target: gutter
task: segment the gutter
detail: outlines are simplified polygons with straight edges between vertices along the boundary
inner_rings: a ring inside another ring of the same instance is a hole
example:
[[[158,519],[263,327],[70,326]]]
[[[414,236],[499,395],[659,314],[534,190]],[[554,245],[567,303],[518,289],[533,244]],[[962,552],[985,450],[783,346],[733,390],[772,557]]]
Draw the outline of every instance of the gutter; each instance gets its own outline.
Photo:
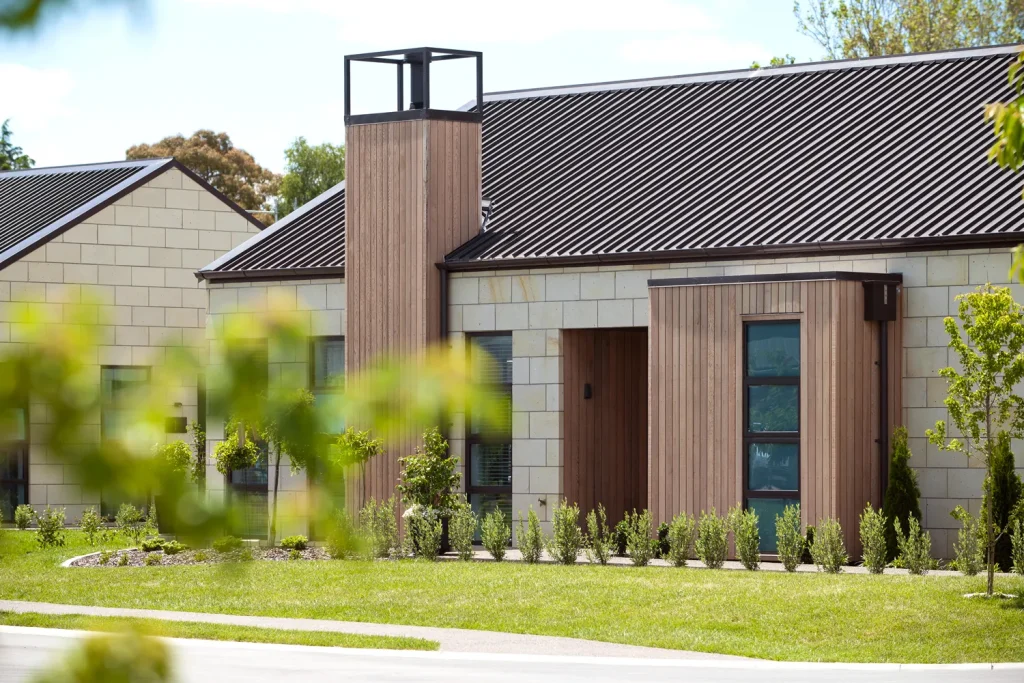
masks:
[[[328,278],[344,278],[345,269],[341,266],[300,268],[292,269],[284,268],[260,270],[226,271],[216,271],[198,270],[194,274],[198,281],[205,280],[211,282],[231,282],[273,280],[303,279],[323,277]]]

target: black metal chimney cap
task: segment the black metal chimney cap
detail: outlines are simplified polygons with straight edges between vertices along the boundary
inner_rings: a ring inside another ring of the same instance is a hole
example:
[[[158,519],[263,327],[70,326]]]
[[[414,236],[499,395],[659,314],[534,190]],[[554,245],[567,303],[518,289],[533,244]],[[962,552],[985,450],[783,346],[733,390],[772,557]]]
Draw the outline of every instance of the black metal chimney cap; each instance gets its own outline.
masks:
[[[482,52],[428,47],[420,47],[349,55],[344,56],[344,116],[346,125],[425,119],[450,120],[476,122],[482,122],[483,99]],[[351,73],[350,66],[352,61],[382,64],[396,65],[397,109],[390,112],[351,115]],[[476,106],[470,111],[432,109],[430,105],[430,64],[453,59],[476,59]],[[410,65],[410,107],[406,107],[404,92],[405,65]]]

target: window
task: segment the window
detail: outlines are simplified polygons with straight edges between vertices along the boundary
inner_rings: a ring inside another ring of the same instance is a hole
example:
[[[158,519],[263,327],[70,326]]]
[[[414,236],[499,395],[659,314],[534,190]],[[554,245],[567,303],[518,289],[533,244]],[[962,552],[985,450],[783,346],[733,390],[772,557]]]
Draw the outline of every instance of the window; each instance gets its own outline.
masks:
[[[744,454],[743,473],[745,506],[758,512],[762,552],[774,552],[776,548],[775,518],[786,506],[800,502],[799,478],[800,402],[799,392],[800,372],[800,326],[798,321],[749,322],[744,325]]]
[[[247,538],[266,538],[268,531],[268,448],[266,443],[261,440],[257,442],[260,453],[260,459],[254,466],[238,470],[232,470],[228,476],[228,487],[230,502],[239,525],[234,534]],[[267,391],[269,382],[267,340],[252,340],[252,347],[245,349],[245,353],[256,353],[252,364],[255,373],[250,378],[252,392],[262,393]]]
[[[132,416],[130,402],[132,393],[149,382],[149,368],[142,366],[103,366],[101,370],[101,438],[105,441],[122,439],[128,436]],[[110,491],[101,490],[100,515],[112,519],[122,503],[131,503],[142,510],[148,505],[146,500],[127,500]]]
[[[0,444],[0,511],[5,521],[13,519],[14,509],[19,505],[28,503],[28,449],[27,426],[27,408],[20,408],[12,417],[10,422],[4,421],[3,428],[5,433]]]
[[[343,337],[312,337],[310,343],[310,390],[314,396],[318,407],[324,411],[325,422],[330,434],[341,434],[345,429],[336,400],[344,387],[345,377],[345,343]]]
[[[468,338],[468,352],[473,361],[476,354],[487,354],[495,363],[487,365],[487,374],[478,379],[504,398],[504,412],[497,424],[486,424],[474,413],[472,405],[467,407],[466,452],[466,491],[473,511],[480,517],[490,513],[495,507],[500,507],[511,524],[512,506],[512,450],[511,433],[512,359],[512,337],[510,333],[473,335]]]

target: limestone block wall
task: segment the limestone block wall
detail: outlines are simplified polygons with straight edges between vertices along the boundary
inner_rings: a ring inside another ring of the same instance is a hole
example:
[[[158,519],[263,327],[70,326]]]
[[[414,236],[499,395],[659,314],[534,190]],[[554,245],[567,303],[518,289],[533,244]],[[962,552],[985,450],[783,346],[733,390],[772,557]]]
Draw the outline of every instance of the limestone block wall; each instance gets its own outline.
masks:
[[[232,283],[209,282],[209,311],[206,321],[206,332],[210,345],[210,364],[216,364],[221,357],[220,336],[227,322],[247,319],[274,306],[278,310],[294,311],[309,336],[344,336],[346,328],[346,286],[342,279],[318,279],[314,280],[263,281]],[[287,457],[283,455],[280,474],[278,538],[293,534],[309,534],[308,520],[304,512],[307,502],[308,483],[305,471],[293,475]],[[308,387],[310,373],[308,345],[294,352],[269,345],[268,350],[268,379],[271,386],[286,387]],[[215,446],[224,440],[223,421],[208,420],[207,443],[208,452],[207,489],[209,495],[223,497],[227,494],[227,479],[217,471],[213,459]],[[272,462],[267,473],[272,483],[275,473]],[[272,484],[268,496],[268,504],[273,505]]]
[[[545,522],[562,492],[562,408],[561,329],[644,326],[648,325],[648,279],[847,270],[904,274],[903,420],[911,434],[912,462],[919,475],[924,526],[932,532],[934,554],[950,558],[958,524],[948,514],[958,503],[978,511],[983,471],[981,462],[969,462],[962,455],[943,452],[927,443],[924,430],[947,417],[943,403],[946,381],[938,376],[938,369],[954,363],[943,328],[943,318],[956,312],[955,296],[985,283],[1009,284],[1009,251],[981,249],[920,253],[895,253],[829,258],[802,258],[665,264],[656,266],[619,266],[464,273],[452,273],[449,291],[449,316],[453,346],[461,347],[472,332],[511,331],[513,339],[513,514],[532,505]],[[464,420],[457,415],[451,437],[454,453],[464,457]],[[1016,299],[1024,304],[1024,287],[1011,285]],[[1019,467],[1024,465],[1024,451],[1015,443]]]
[[[101,365],[132,365],[149,366],[161,363],[167,346],[180,343],[205,349],[204,319],[207,307],[207,289],[194,277],[194,272],[259,231],[254,225],[221,200],[176,169],[169,169],[114,203],[0,271],[0,344],[16,344],[21,341],[17,324],[12,323],[30,304],[40,309],[48,321],[60,326],[66,306],[87,302],[96,304],[97,320],[101,322],[101,343],[91,361],[99,383]],[[38,509],[51,505],[64,506],[69,520],[77,520],[88,505],[100,505],[100,494],[83,491],[73,471],[32,438],[49,419],[42,405],[32,404],[29,413],[29,502]],[[180,385],[167,400],[168,415],[185,416],[190,422],[197,417],[197,378],[182,376]],[[94,416],[94,432],[87,437],[100,439],[100,415]],[[167,435],[172,440],[185,435]]]

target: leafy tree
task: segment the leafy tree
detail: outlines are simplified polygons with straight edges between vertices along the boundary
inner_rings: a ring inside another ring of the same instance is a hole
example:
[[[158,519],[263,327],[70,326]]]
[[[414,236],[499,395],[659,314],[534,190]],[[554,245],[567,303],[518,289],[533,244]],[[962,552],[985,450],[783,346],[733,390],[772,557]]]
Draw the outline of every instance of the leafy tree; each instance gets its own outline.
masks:
[[[796,1],[793,10],[800,32],[815,40],[824,50],[827,59],[850,59],[988,45],[1020,42],[1024,34],[1021,18],[1024,7],[1024,0],[812,0],[806,8]]]
[[[67,8],[72,5],[80,6],[101,4],[100,0],[78,0],[74,3],[70,0],[4,0],[0,5],[0,30],[16,32],[34,30],[46,19],[52,19],[59,15],[57,10]],[[147,0],[119,0],[123,4],[138,7],[146,5]],[[104,4],[109,4],[111,0],[105,0]]]
[[[1024,309],[1014,301],[1009,288],[986,285],[973,292],[957,296],[960,327],[952,317],[945,317],[945,329],[950,338],[949,346],[957,356],[962,371],[950,366],[939,371],[941,376],[947,379],[948,395],[944,402],[959,437],[949,437],[945,420],[938,421],[934,429],[927,432],[930,441],[944,450],[963,452],[967,457],[982,457],[986,467],[986,489],[995,478],[997,437],[1003,432],[1010,438],[1024,438],[1024,400],[1013,390],[1024,376]],[[987,594],[993,593],[996,542],[1006,530],[993,516],[993,504],[983,511],[981,527],[985,546],[988,571]]]
[[[216,133],[206,129],[197,131],[188,138],[181,135],[168,136],[154,144],[141,144],[130,147],[125,153],[128,160],[173,157],[243,208],[250,210],[269,209],[269,199],[276,194],[280,180],[277,175],[259,165],[249,153],[242,149],[235,147],[227,133]],[[272,214],[258,214],[268,220]]]
[[[889,479],[883,501],[882,513],[887,521],[885,525],[886,557],[887,561],[893,561],[899,553],[894,524],[898,524],[905,534],[909,534],[909,517],[921,520],[920,492],[915,471],[910,466],[911,453],[908,443],[908,433],[905,427],[901,426],[894,429],[889,469]]]
[[[1003,571],[1009,571],[1011,564],[1011,540],[1009,535],[1011,527],[1011,515],[1021,496],[1022,483],[1015,471],[1014,455],[1011,448],[1011,440],[1005,432],[1001,432],[997,437],[993,448],[991,474],[984,482],[984,492],[982,512],[982,520],[989,516],[993,524],[1003,531],[996,542],[995,555],[995,563]]]
[[[13,134],[9,126],[9,118],[0,125],[0,171],[19,170],[27,169],[34,166],[35,161],[24,153],[20,146],[16,146],[10,141]]]
[[[767,67],[770,68],[795,64],[797,59],[793,56],[787,53],[784,57],[775,56],[771,57]],[[750,69],[758,69],[765,68],[756,60],[752,62]]]
[[[442,516],[447,516],[459,502],[457,491],[462,477],[457,470],[459,459],[448,455],[448,443],[435,426],[426,430],[423,435],[424,446],[416,448],[415,454],[398,459],[402,469],[400,482],[397,488],[407,506],[418,505],[428,509],[438,510]]]
[[[285,152],[286,160],[286,172],[281,181],[278,203],[278,214],[282,217],[333,187],[345,179],[345,146],[328,144],[310,145],[304,137],[298,137]]]

